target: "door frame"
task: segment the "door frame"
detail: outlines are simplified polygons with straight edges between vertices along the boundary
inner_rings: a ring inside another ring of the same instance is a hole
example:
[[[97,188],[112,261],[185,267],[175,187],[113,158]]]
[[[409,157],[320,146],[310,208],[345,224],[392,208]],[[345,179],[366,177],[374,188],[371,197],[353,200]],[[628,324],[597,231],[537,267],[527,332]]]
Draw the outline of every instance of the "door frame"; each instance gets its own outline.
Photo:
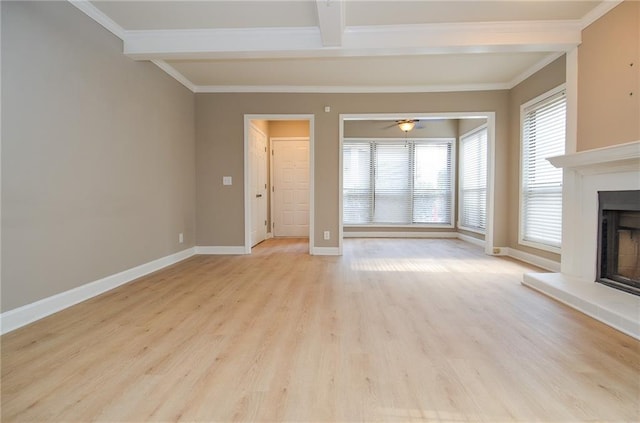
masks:
[[[244,244],[244,254],[251,254],[251,218],[252,216],[250,192],[250,177],[252,176],[249,161],[249,127],[252,120],[265,120],[269,121],[280,120],[300,120],[309,122],[309,135],[308,139],[309,145],[309,254],[312,254],[314,243],[314,222],[315,218],[314,193],[314,187],[315,183],[314,178],[314,121],[315,115],[311,114],[244,114],[244,142],[243,146],[244,186],[244,227],[245,231]],[[270,150],[271,145],[267,146]]]
[[[270,163],[269,170],[269,178],[270,182],[269,186],[270,192],[270,201],[269,208],[270,206],[271,223],[272,225],[270,229],[273,237],[274,235],[275,237],[273,225],[274,221],[274,217],[275,202],[273,193],[274,181],[273,168],[274,156],[272,153],[269,163]],[[273,141],[285,141],[283,142],[292,141],[306,141],[309,145],[309,151],[311,148],[310,137],[269,137],[269,147],[272,152],[274,151],[273,146]],[[309,209],[309,213],[311,213],[311,191],[309,191]],[[311,185],[311,180],[309,178],[309,189]],[[309,160],[311,157],[311,150],[309,153]],[[309,166],[311,166],[311,162],[309,162]]]

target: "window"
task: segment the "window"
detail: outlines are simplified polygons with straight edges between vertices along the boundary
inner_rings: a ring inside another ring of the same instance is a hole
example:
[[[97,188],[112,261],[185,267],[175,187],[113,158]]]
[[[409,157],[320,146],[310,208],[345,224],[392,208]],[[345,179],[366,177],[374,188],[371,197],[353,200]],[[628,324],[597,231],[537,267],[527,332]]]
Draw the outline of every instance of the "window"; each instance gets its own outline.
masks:
[[[372,163],[371,152],[372,154],[372,147],[370,143],[345,143],[343,147],[343,219],[345,223],[356,224],[364,224],[372,221],[373,201],[373,186]]]
[[[487,127],[483,126],[461,137],[460,144],[459,221],[458,226],[462,229],[468,230],[484,234],[486,229],[486,207],[487,185]]]
[[[560,252],[562,224],[562,170],[551,165],[547,158],[564,154],[565,138],[566,102],[564,89],[562,87],[521,106],[522,128],[521,183],[520,243],[549,251]]]
[[[352,139],[343,143],[343,219],[345,225],[426,225],[451,226],[453,205],[453,140],[356,140]]]

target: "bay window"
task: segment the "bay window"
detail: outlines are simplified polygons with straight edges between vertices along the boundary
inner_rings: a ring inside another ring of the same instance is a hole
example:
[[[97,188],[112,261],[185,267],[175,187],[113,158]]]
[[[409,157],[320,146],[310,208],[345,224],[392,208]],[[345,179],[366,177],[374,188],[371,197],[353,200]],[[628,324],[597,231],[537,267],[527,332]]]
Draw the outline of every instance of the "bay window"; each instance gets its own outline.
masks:
[[[454,143],[452,139],[420,140],[390,139],[378,140],[346,139],[343,145],[343,220],[345,225],[415,225],[445,227],[452,227],[454,173]]]

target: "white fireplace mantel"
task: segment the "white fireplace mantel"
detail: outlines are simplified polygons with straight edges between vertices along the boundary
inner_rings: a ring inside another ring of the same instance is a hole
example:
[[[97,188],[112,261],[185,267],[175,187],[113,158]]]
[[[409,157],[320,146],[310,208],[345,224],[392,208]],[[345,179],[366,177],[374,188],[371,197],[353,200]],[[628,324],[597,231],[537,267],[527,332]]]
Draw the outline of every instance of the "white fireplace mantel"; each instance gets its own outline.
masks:
[[[563,168],[563,223],[561,263],[561,273],[535,274],[531,273],[523,275],[523,284],[538,290],[640,340],[640,297],[595,282],[597,261],[598,203],[598,191],[640,190],[640,140],[634,142],[548,158],[555,167]]]
[[[640,170],[640,141],[636,141],[628,143],[559,156],[551,157],[548,160],[557,168],[562,168],[574,170],[584,175],[590,174],[623,172],[627,171]]]

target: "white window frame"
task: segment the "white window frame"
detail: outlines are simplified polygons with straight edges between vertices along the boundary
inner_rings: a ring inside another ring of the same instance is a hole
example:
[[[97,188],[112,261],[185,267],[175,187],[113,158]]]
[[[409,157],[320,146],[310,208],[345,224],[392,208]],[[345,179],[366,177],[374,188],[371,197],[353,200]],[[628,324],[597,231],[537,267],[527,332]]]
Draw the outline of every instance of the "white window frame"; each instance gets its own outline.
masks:
[[[544,101],[550,97],[554,96],[566,90],[565,83],[538,96],[521,105],[520,108],[520,140],[519,169],[519,183],[518,187],[519,193],[519,216],[518,239],[518,244],[558,254],[561,254],[561,248],[524,239],[524,197],[523,193],[524,171],[524,129],[525,111],[536,104]],[[566,131],[565,133],[565,147],[566,145]],[[564,189],[564,180],[563,185],[562,189]]]
[[[460,149],[460,155],[458,158],[458,200],[457,204],[458,208],[458,228],[467,231],[483,235],[485,235],[488,218],[488,216],[485,216],[485,228],[483,229],[468,227],[461,224],[462,220],[462,209],[460,200],[463,196],[463,169],[464,163],[461,156],[462,148],[462,139],[484,130],[487,131],[487,143],[486,147],[487,161],[487,173],[489,169],[489,135],[488,124],[486,123],[463,134],[459,137]],[[485,175],[486,178],[485,183],[486,196],[485,198],[488,204],[488,184],[488,175]],[[487,203],[485,206],[485,213],[487,213],[488,207]]]
[[[355,228],[450,228],[455,228],[456,188],[457,164],[456,139],[447,137],[443,138],[359,138],[349,137],[342,140],[340,151],[340,167],[341,179],[343,171],[342,166],[343,148],[343,144],[349,142],[383,142],[396,141],[400,143],[409,142],[448,142],[451,146],[451,175],[452,187],[450,196],[451,206],[449,219],[451,224],[433,223],[397,224],[389,223],[344,224],[344,227]],[[341,206],[341,215],[340,220],[342,221],[344,212]],[[343,194],[341,186],[341,199]]]

